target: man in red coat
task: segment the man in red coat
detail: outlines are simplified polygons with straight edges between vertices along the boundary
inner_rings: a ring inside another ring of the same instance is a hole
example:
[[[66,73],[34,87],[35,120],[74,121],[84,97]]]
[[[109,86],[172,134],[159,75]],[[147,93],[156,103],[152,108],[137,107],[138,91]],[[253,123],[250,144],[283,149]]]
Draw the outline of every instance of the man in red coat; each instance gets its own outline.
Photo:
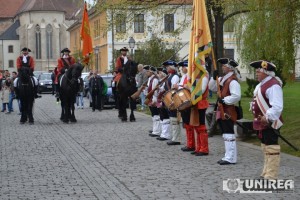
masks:
[[[69,55],[71,51],[68,48],[64,48],[62,51],[61,49],[62,57],[58,59],[57,70],[57,74],[55,79],[56,91],[56,98],[59,98],[59,83],[58,83],[60,75],[65,73],[65,70],[70,68],[71,66],[71,65],[75,64],[75,58]]]
[[[120,79],[123,71],[123,69],[126,64],[130,59],[127,55],[128,50],[129,52],[128,48],[124,47],[120,49],[121,54],[116,60],[115,67],[115,71],[117,71],[118,72],[115,78],[114,77],[114,81],[117,83]]]
[[[35,67],[35,63],[33,57],[32,57],[28,55],[31,50],[29,48],[25,47],[21,50],[22,54],[22,55],[18,57],[16,62],[17,64],[17,69],[19,73],[22,67],[27,67],[31,69],[30,74],[34,82],[35,98],[39,98],[42,97],[37,95],[38,82],[37,78],[33,75],[34,67]],[[17,87],[18,78],[16,78],[14,82],[14,87]],[[16,94],[18,97],[17,93],[16,91]]]

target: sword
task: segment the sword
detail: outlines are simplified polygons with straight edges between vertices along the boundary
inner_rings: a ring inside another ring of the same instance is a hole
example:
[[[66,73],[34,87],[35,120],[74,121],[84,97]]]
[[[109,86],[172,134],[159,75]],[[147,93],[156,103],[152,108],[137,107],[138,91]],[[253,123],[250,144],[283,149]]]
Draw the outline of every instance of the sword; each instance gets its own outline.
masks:
[[[286,139],[280,134],[279,130],[273,129],[272,129],[274,134],[275,134],[279,137],[291,147],[296,151],[299,151],[299,149],[293,145]]]
[[[293,145],[286,139],[280,134],[279,130],[274,129],[271,127],[270,127],[272,130],[274,134],[275,134],[280,138],[291,147],[296,151],[299,151],[299,149]],[[237,120],[235,123],[241,127],[241,128],[246,129],[249,133],[251,130],[239,122]]]

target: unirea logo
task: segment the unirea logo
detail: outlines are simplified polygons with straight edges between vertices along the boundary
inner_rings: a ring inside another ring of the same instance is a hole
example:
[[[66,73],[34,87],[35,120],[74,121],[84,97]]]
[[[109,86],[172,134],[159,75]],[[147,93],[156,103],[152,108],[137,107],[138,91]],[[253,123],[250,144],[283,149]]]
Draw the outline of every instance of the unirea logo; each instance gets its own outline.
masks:
[[[289,179],[267,180],[269,179],[226,179],[228,180],[223,180],[223,190],[227,191],[229,193],[289,193],[294,192],[294,181]]]

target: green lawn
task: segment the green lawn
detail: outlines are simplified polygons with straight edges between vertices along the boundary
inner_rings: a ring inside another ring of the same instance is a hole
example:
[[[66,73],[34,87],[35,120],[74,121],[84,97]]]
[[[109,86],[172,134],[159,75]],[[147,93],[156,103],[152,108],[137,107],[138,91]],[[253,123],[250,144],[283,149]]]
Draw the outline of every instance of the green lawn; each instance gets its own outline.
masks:
[[[281,130],[281,135],[285,137],[292,144],[300,149],[300,92],[300,82],[296,82],[292,83],[287,83],[283,89],[284,99],[284,103],[283,116],[284,124]],[[245,97],[244,92],[247,88],[246,82],[241,83],[242,93],[242,101],[241,101],[244,113],[244,118],[248,119],[252,119],[252,115],[249,109],[249,103],[252,99]],[[300,151],[297,152],[290,147],[283,141],[280,138],[280,143],[282,148],[282,152],[283,152],[300,157]],[[257,138],[253,137],[246,140],[246,142],[254,143],[259,145],[260,143]]]
[[[287,83],[283,89],[284,97],[284,103],[283,116],[284,124],[281,130],[281,135],[285,137],[292,144],[300,149],[300,82],[296,82],[294,83]],[[245,97],[244,92],[247,88],[246,82],[242,82],[241,85],[242,91],[242,95],[241,104],[243,108],[244,118],[249,119],[253,119],[252,113],[249,110],[249,102],[251,102],[252,98]],[[283,141],[279,139],[282,149],[282,153],[283,152],[300,157],[300,151],[297,152],[290,147]],[[260,145],[259,139],[254,135],[247,139],[243,140],[243,141],[255,144]],[[216,95],[214,95],[213,98],[209,99],[210,102],[216,102]],[[144,113],[150,114],[150,112],[147,108]]]

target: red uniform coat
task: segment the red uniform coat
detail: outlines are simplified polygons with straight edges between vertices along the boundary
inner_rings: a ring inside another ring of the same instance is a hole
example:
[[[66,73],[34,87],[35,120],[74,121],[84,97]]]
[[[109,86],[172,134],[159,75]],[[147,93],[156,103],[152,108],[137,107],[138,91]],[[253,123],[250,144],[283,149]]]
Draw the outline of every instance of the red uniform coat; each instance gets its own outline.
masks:
[[[35,65],[33,57],[29,56],[27,56],[27,59],[28,63],[26,63],[27,67],[28,65],[33,72],[34,70]],[[22,66],[24,66],[23,60],[23,56],[19,56],[17,59],[17,67],[18,71]]]
[[[68,68],[72,65],[75,64],[75,59],[71,56],[67,57],[69,58],[59,58],[58,61],[57,70],[58,72],[55,79],[55,83],[58,84],[58,77],[61,73],[61,70],[66,67],[67,68]]]

